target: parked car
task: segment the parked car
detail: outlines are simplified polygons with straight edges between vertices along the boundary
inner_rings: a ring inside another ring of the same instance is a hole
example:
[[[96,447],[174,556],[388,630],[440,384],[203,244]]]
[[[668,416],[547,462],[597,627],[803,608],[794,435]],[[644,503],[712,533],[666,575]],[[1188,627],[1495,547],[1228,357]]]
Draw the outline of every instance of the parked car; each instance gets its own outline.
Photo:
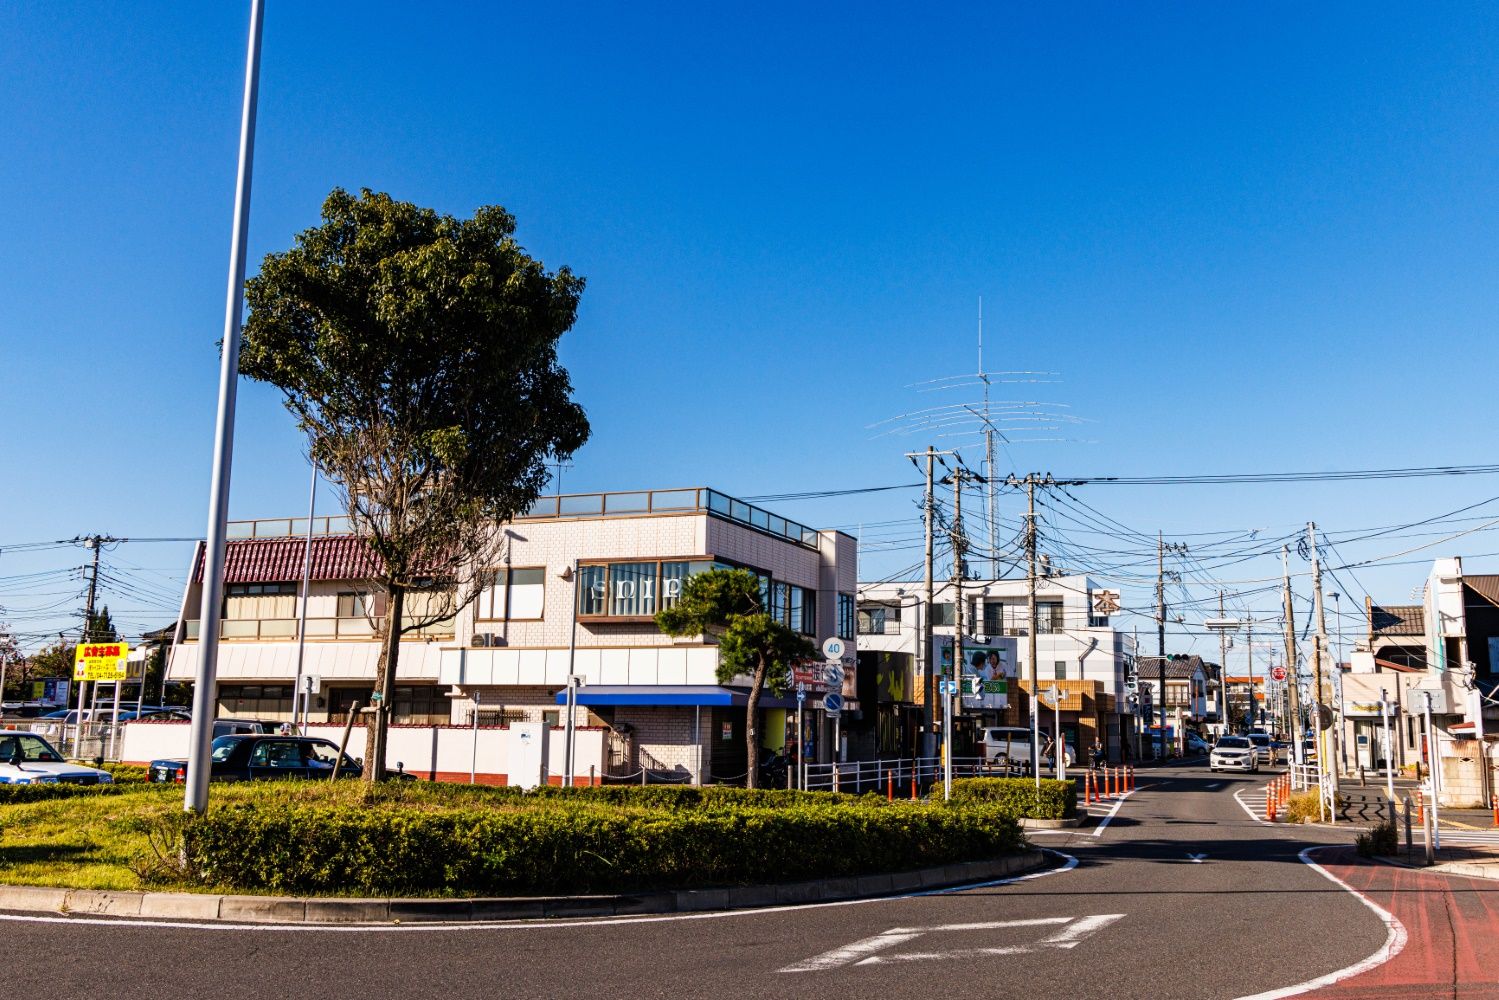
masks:
[[[112,783],[113,777],[106,771],[67,762],[44,738],[33,733],[14,730],[0,730],[0,784],[41,784],[62,783],[92,785]]]
[[[1186,748],[1187,755],[1200,755],[1209,754],[1212,747],[1204,738],[1195,733],[1188,733],[1185,738]]]
[[[1210,755],[1210,770],[1214,772],[1221,770],[1240,770],[1248,772],[1259,772],[1259,752],[1248,736],[1224,736],[1219,738]]]
[[[284,778],[328,778],[339,758],[338,746],[327,740],[308,737],[250,734],[220,736],[212,741],[210,781],[262,780]],[[188,761],[184,758],[154,759],[148,766],[148,780],[154,782],[185,782]],[[339,770],[340,777],[361,777],[362,762],[345,754]]]
[[[986,727],[980,731],[980,747],[984,761],[1002,766],[1010,763],[1029,764],[1031,757],[1031,729],[1024,727]],[[1065,764],[1072,767],[1077,759],[1075,746],[1065,745]],[[1043,752],[1050,743],[1049,735],[1044,729],[1041,733]],[[1052,757],[1043,753],[1043,762],[1049,762]]]

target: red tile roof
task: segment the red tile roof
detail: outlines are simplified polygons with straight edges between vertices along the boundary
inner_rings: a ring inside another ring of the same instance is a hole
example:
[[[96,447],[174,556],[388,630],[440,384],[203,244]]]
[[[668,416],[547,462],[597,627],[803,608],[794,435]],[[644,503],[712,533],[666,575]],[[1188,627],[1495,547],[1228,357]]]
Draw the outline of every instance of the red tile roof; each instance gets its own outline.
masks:
[[[230,540],[226,548],[225,583],[264,583],[301,581],[305,538],[278,538]],[[313,537],[311,547],[311,579],[320,581],[369,579],[375,571],[376,561],[363,540],[351,535]],[[194,582],[202,582],[204,555],[200,542],[193,575]]]

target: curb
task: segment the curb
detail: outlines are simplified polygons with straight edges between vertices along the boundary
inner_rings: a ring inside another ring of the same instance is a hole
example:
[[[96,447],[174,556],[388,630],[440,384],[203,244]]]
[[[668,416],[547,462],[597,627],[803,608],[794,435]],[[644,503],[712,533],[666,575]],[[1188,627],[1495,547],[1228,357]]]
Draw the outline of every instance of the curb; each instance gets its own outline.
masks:
[[[1021,829],[1042,830],[1080,827],[1084,818],[1081,814],[1068,818],[1055,819],[1039,818],[1020,818]]]
[[[987,861],[967,862],[905,872],[752,886],[606,895],[451,899],[435,898],[320,898],[97,890],[0,885],[0,910],[35,913],[276,924],[362,924],[500,921],[698,912],[852,900],[918,892],[998,879],[1039,868],[1047,862],[1043,851],[1031,850]]]

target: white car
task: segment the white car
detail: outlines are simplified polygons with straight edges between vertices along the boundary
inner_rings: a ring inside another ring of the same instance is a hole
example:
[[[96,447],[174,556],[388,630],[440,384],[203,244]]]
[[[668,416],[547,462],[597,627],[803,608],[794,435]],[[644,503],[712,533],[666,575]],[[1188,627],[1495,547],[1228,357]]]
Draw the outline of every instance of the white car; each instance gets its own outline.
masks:
[[[1259,751],[1251,740],[1244,736],[1222,736],[1215,744],[1210,754],[1210,770],[1214,772],[1221,770],[1240,770],[1257,774],[1259,770]]]
[[[33,733],[10,730],[0,730],[0,784],[43,784],[64,783],[90,785],[109,784],[114,781],[108,772],[68,762],[43,738]]]
[[[1031,729],[1024,727],[986,727],[980,730],[980,743],[984,760],[1002,765],[1012,762],[1029,765],[1031,752]],[[1077,758],[1075,748],[1069,744],[1065,746],[1065,764],[1069,767],[1073,766]],[[1049,733],[1043,729],[1041,734],[1043,750],[1049,743]],[[1052,763],[1050,754],[1042,754],[1042,767]]]

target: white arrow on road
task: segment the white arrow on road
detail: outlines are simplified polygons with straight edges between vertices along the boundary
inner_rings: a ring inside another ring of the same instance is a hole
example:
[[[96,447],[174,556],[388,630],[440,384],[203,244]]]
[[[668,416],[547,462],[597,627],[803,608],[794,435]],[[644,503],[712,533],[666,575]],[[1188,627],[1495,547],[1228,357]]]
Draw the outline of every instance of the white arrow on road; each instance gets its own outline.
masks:
[[[1122,918],[1125,914],[1103,914],[1075,918],[1059,917],[942,925],[913,928],[897,927],[778,970],[785,973],[822,971],[854,964],[862,966],[899,962],[945,959],[968,959],[978,955],[1019,955],[1046,949],[1073,949],[1090,935]],[[1053,926],[1059,928],[1048,937],[1032,943],[958,949],[938,952],[880,953],[926,934],[992,930],[1035,926]]]
[[[1198,864],[1202,863],[1207,856],[1207,853],[1191,853],[1187,853],[1187,858],[1193,863]]]

